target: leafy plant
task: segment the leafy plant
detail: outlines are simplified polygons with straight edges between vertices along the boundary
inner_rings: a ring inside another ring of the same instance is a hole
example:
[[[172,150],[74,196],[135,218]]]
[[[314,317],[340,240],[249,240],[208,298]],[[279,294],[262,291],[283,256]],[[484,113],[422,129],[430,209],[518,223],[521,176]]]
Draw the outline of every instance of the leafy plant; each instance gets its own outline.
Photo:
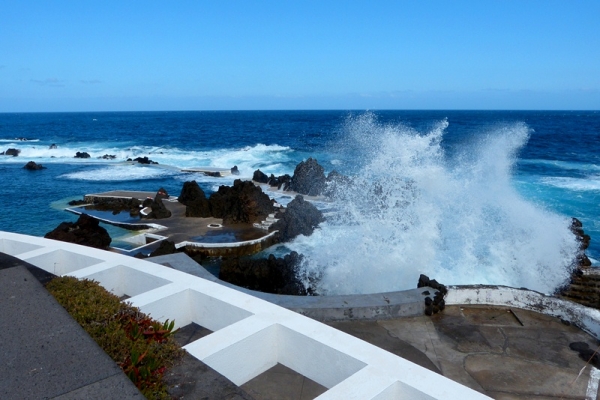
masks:
[[[169,399],[166,386],[161,380],[166,369],[174,364],[185,353],[172,338],[175,321],[168,320],[163,323],[154,320],[129,303],[121,302],[118,297],[105,290],[97,282],[90,280],[80,280],[70,277],[57,277],[47,284],[47,289],[70,314],[123,370],[141,392],[149,399]]]

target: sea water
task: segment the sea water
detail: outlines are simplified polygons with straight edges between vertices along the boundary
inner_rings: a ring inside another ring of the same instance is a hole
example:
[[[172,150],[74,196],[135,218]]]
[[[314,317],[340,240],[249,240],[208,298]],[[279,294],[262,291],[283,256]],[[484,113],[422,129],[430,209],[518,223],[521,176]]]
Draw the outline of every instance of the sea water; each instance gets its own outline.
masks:
[[[295,249],[306,256],[300,277],[324,294],[378,292],[413,288],[421,272],[448,284],[484,283],[526,287],[549,293],[566,280],[578,245],[569,230],[571,217],[578,217],[593,240],[587,253],[597,265],[600,254],[600,112],[512,111],[234,111],[226,112],[161,112],[0,114],[0,152],[12,147],[21,150],[19,157],[0,157],[0,230],[42,236],[63,221],[72,221],[77,217],[62,211],[70,199],[80,199],[85,194],[119,189],[153,191],[163,186],[171,195],[178,195],[183,182],[195,179],[208,194],[222,185],[231,185],[236,178],[249,179],[257,168],[268,174],[292,174],[297,163],[309,157],[316,158],[328,173],[334,169],[353,178],[330,202],[316,202],[317,207],[330,211],[328,220],[310,237],[297,237],[293,242],[266,250],[279,255]],[[185,168],[208,167],[230,168],[237,165],[241,175],[218,178],[180,171]],[[124,159],[147,156],[159,165],[128,165]],[[48,169],[30,172],[21,168],[28,160],[43,164]],[[292,200],[288,193],[268,192],[283,205]],[[109,233],[116,240],[127,232],[109,226]],[[91,159],[73,159],[77,151],[90,153]],[[116,156],[111,160],[99,158],[106,154]]]

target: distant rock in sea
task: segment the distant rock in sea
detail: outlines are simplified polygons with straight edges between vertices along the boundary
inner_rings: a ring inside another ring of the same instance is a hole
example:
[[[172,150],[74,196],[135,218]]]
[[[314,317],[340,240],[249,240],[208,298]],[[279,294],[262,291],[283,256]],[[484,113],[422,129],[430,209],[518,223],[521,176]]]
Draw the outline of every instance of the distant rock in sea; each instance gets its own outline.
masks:
[[[30,161],[22,168],[29,170],[39,170],[46,169],[46,167],[43,167],[42,164],[38,164],[32,161]]]

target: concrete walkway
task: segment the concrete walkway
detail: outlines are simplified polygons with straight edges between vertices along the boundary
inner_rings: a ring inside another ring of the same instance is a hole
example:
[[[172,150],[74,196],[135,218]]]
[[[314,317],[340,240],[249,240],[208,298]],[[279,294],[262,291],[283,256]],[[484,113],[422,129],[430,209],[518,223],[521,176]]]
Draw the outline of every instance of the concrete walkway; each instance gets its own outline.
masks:
[[[433,370],[437,369],[440,374],[493,398],[506,400],[525,399],[547,400],[552,399],[597,399],[599,373],[569,348],[570,343],[579,342],[587,343],[592,351],[598,347],[598,341],[576,327],[563,324],[559,319],[524,310],[482,306],[450,306],[443,312],[430,317],[425,316],[373,321],[344,321],[327,323],[332,326]]]
[[[0,253],[0,399],[144,399],[142,395],[116,364],[93,340],[53,297],[47,291],[37,279],[44,281],[50,278],[49,274],[16,258]]]

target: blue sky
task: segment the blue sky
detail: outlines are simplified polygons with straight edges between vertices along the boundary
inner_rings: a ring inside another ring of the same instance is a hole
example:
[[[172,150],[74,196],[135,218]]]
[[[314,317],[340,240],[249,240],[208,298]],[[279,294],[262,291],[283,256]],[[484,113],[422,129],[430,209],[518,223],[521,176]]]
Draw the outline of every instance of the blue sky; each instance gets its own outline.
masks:
[[[600,1],[308,1],[180,1],[176,2],[140,1],[0,1],[0,112],[27,111],[81,111],[270,109],[600,109]]]

